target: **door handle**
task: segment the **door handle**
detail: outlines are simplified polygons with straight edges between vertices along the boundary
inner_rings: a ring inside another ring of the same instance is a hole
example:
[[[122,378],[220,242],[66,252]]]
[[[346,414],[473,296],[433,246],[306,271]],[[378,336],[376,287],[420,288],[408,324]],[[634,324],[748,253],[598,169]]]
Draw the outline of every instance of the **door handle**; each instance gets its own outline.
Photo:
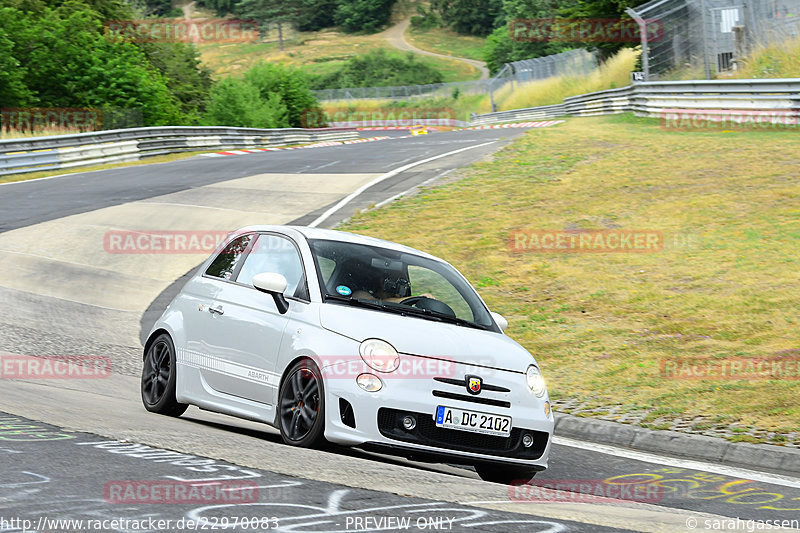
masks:
[[[208,311],[212,314],[224,315],[224,311],[221,305],[218,305],[214,306],[210,306]]]

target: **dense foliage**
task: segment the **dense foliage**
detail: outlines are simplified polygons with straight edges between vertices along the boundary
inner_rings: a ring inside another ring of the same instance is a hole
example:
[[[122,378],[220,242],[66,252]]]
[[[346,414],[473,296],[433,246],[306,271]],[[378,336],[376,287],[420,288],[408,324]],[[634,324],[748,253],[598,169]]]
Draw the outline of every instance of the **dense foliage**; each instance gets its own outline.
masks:
[[[214,9],[219,15],[234,14],[240,17],[256,20],[261,24],[282,22],[291,24],[301,31],[314,31],[329,27],[338,26],[345,32],[356,33],[371,33],[377,31],[389,22],[393,5],[397,0],[199,0],[198,5]],[[148,4],[160,2],[162,0],[147,0]]]
[[[109,21],[135,19],[138,15],[126,4],[119,0],[6,0],[6,7],[0,8],[0,108],[98,108],[103,110],[104,127],[198,124],[263,127],[301,126],[303,112],[318,106],[306,79],[299,71],[273,65],[256,65],[241,78],[227,78],[213,85],[209,72],[201,67],[197,50],[192,44],[177,42],[143,42],[107,32],[104,27]]]
[[[593,19],[615,20],[626,17],[624,9],[642,4],[644,0],[431,0],[429,9],[418,9],[418,15],[412,19],[412,24],[419,28],[431,27],[437,22],[460,33],[475,35],[489,35],[484,53],[489,69],[494,72],[507,62],[553,54],[579,47],[584,47],[598,50],[602,56],[609,56],[624,46],[633,46],[637,43],[603,42],[568,42],[553,40],[543,40],[534,42],[513,38],[511,30],[514,21],[529,19]]]
[[[424,84],[442,82],[442,74],[410,53],[405,56],[378,51],[353,57],[335,72],[309,80],[296,69],[261,63],[239,77],[224,79],[214,84],[208,71],[201,66],[195,45],[177,42],[143,42],[106,31],[110,21],[134,19],[161,14],[174,15],[176,7],[168,0],[3,0],[0,9],[0,107],[104,108],[110,116],[123,116],[127,110],[136,112],[141,125],[209,124],[263,127],[301,126],[304,113],[318,105],[310,89]],[[418,7],[417,26],[444,25],[462,33],[488,36],[485,52],[488,64],[494,72],[506,62],[555,53],[578,46],[593,47],[607,55],[625,44],[603,43],[525,42],[511,38],[508,23],[517,19],[562,17],[610,19],[621,17],[624,9],[642,3],[637,0],[432,0],[427,8]],[[198,4],[214,9],[221,15],[229,14],[266,23],[284,22],[304,31],[336,26],[347,32],[375,32],[389,23],[394,0],[198,0]]]
[[[104,34],[104,21],[132,18],[133,14],[126,5],[116,0],[22,0],[0,9],[0,107],[76,107],[134,109],[140,112],[144,125],[191,123],[199,119],[204,110],[207,93],[211,85],[210,74],[201,68],[196,50],[191,46],[180,43],[135,43],[130,40]]]

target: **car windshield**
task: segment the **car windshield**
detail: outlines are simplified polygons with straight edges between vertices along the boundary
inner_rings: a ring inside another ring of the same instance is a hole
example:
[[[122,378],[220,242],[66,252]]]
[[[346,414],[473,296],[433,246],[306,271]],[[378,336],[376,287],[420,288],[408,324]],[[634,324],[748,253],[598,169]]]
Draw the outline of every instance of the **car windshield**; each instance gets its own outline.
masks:
[[[400,313],[484,329],[493,329],[494,323],[487,309],[474,290],[457,271],[445,263],[414,254],[397,251],[375,246],[338,241],[314,239],[309,241],[325,301],[363,306],[394,313]]]

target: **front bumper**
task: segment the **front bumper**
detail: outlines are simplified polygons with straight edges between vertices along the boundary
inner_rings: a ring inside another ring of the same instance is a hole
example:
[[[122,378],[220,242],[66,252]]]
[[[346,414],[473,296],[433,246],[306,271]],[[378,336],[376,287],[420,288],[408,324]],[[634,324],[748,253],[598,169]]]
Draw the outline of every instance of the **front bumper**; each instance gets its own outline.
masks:
[[[552,413],[545,415],[544,404],[549,398],[538,398],[527,389],[524,374],[491,369],[470,367],[457,363],[442,367],[447,369],[447,376],[402,376],[376,373],[383,380],[383,389],[370,393],[359,388],[353,375],[325,378],[326,412],[325,439],[338,444],[363,447],[426,460],[468,464],[489,463],[511,464],[541,470],[546,469],[554,424]],[[437,427],[434,420],[434,414],[438,405],[512,417],[512,431],[508,438]],[[491,389],[474,396],[467,393],[466,388],[459,388],[451,382],[477,373]],[[411,430],[403,429],[402,420],[407,414],[415,417],[416,427]],[[533,444],[527,448],[521,443],[525,433],[533,437]],[[337,372],[322,372],[328,376],[337,376]],[[444,378],[451,383],[439,381],[436,377]]]

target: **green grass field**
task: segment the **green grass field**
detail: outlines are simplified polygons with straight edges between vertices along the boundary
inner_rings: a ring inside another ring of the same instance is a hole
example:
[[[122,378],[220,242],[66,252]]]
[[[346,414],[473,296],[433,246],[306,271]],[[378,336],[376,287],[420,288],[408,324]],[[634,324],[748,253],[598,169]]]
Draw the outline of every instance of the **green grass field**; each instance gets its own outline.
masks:
[[[211,70],[216,78],[232,74],[241,73],[259,61],[275,62],[295,66],[313,75],[326,74],[336,70],[349,58],[383,48],[389,54],[398,55],[407,53],[391,47],[381,33],[369,35],[352,35],[330,30],[314,32],[288,32],[283,51],[281,51],[277,42],[231,43],[227,44],[213,43],[202,43],[198,45],[203,64]],[[481,75],[477,69],[459,61],[418,55],[417,59],[441,71],[445,82],[478,79]]]
[[[486,42],[486,38],[459,34],[451,30],[443,28],[435,28],[419,30],[410,27],[405,36],[408,42],[421,49],[441,54],[483,61],[483,49]]]
[[[570,119],[565,124],[529,132],[491,158],[463,169],[457,181],[425,189],[417,195],[356,216],[343,229],[404,243],[441,256],[463,270],[492,308],[509,318],[508,334],[529,349],[541,362],[553,399],[577,398],[595,407],[654,408],[661,419],[712,417],[716,423],[750,425],[786,434],[800,430],[800,380],[673,379],[662,376],[662,363],[706,356],[713,361],[754,360],[782,353],[800,361],[800,302],[797,297],[797,274],[800,269],[800,186],[796,180],[798,132],[665,131],[656,120],[622,116]],[[612,229],[660,232],[664,240],[663,250],[650,253],[513,253],[507,243],[512,230]]]

